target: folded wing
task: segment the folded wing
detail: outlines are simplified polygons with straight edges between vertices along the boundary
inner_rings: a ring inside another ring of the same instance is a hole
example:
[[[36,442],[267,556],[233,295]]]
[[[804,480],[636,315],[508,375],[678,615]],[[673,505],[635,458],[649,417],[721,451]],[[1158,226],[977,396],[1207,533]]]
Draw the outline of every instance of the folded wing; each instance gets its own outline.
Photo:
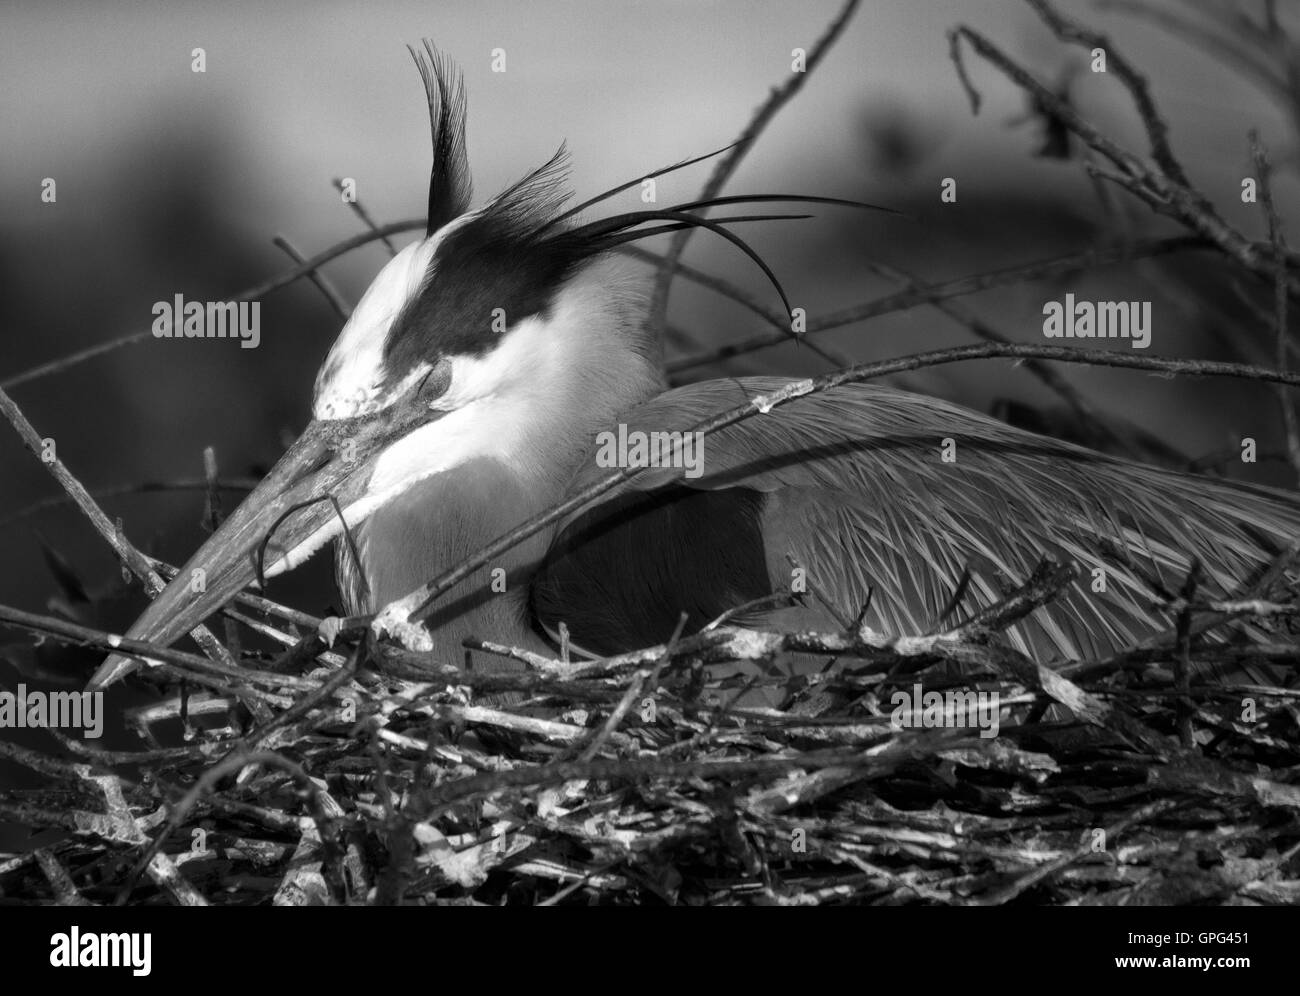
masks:
[[[1238,596],[1300,532],[1300,505],[1292,495],[1141,466],[1029,433],[936,399],[871,385],[851,385],[808,396],[705,437],[698,471],[685,466],[653,468],[564,524],[532,589],[533,607],[540,623],[552,631],[564,620],[578,644],[601,654],[648,645],[670,636],[683,610],[695,629],[723,612],[801,581],[807,590],[803,609],[748,614],[745,621],[832,628],[857,617],[871,592],[865,624],[890,635],[932,631],[962,586],[961,598],[943,622],[955,625],[1021,584],[1045,556],[1080,565],[1081,577],[1059,600],[1029,616],[1007,634],[1014,645],[1042,662],[1103,656],[1170,626],[1168,614],[1153,608],[1149,577],[1178,590],[1195,558],[1202,564],[1201,598]],[[636,433],[676,433],[788,382],[775,377],[709,381],[674,389],[625,414],[621,439],[636,441]],[[595,444],[571,491],[608,474]]]

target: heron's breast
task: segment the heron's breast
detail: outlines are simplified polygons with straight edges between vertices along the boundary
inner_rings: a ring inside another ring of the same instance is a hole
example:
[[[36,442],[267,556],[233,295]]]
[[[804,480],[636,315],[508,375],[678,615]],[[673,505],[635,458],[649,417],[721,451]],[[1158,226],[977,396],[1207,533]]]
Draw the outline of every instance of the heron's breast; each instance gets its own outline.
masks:
[[[353,532],[361,564],[352,566],[344,556],[340,581],[350,611],[373,611],[423,585],[442,572],[457,565],[509,529],[521,523],[550,499],[539,488],[496,459],[478,459],[458,466],[455,473],[436,475],[417,483],[376,512]],[[518,628],[526,623],[527,586],[550,536],[543,532],[486,565],[440,600],[440,608],[427,622],[436,637],[443,628],[456,646],[467,634],[500,641],[519,637]]]

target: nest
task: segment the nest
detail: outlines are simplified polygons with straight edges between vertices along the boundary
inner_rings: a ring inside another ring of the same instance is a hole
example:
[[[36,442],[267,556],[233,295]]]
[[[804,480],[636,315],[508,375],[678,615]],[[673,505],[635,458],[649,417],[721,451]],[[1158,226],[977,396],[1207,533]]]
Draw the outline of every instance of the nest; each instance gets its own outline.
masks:
[[[4,756],[44,775],[48,787],[9,795],[6,809],[32,827],[65,830],[61,842],[0,862],[0,888],[7,903],[244,905],[363,904],[1099,904],[1103,905],[1288,904],[1300,901],[1297,691],[1248,681],[1250,670],[1296,667],[1300,646],[1214,643],[1216,627],[1249,612],[1277,614],[1264,603],[1231,607],[1208,620],[1184,604],[1170,633],[1108,660],[1048,669],[1008,648],[1004,628],[1051,599],[1074,574],[1046,563],[1020,591],[958,629],[900,641],[852,631],[836,634],[761,632],[718,625],[658,647],[602,660],[565,662],[479,642],[475,650],[512,659],[519,671],[464,671],[368,638],[333,656],[315,638],[201,696],[178,696],[130,715],[150,749],[111,753],[62,736],[65,758],[0,743]],[[825,665],[793,676],[773,664],[794,653]],[[161,744],[169,722],[184,728],[181,747]]]

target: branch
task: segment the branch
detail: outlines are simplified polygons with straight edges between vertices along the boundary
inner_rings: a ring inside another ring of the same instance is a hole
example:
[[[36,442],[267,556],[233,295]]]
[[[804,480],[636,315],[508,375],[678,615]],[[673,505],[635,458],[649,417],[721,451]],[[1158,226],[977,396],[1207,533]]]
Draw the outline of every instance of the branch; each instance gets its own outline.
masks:
[[[262,750],[231,755],[206,770],[190,791],[174,806],[168,820],[133,868],[115,899],[114,905],[123,906],[129,898],[139,877],[159,853],[167,838],[179,826],[190,809],[223,778],[249,765],[270,766],[284,771],[299,785],[311,804],[314,818],[323,841],[331,838],[331,821],[321,813],[321,790],[301,766],[271,751]]]
[[[1169,128],[1160,116],[1151,97],[1148,81],[1118,50],[1106,35],[1087,28],[1066,18],[1051,7],[1047,0],[1025,0],[1060,40],[1077,44],[1090,50],[1100,48],[1105,51],[1108,69],[1112,70],[1132,96],[1148,136],[1153,157],[1162,170],[1177,183],[1190,188],[1190,182],[1172,150],[1168,136]]]
[[[789,339],[788,320],[783,318],[781,314],[765,306],[753,295],[730,282],[684,263],[679,260],[671,265],[672,272],[739,304],[782,332],[784,338]],[[666,256],[633,244],[618,247],[616,251],[631,258],[661,268],[670,266]]]
[[[1274,252],[1275,318],[1276,365],[1281,372],[1287,370],[1288,322],[1287,311],[1288,303],[1285,255],[1286,248],[1281,221],[1272,196],[1271,181],[1272,169],[1257,131],[1250,131],[1250,145],[1258,177],[1261,207],[1265,215],[1270,239]],[[1278,388],[1277,395],[1286,436],[1288,457],[1299,482],[1300,480],[1300,429],[1293,404],[1284,388]]]
[[[963,67],[960,43],[963,39],[982,57],[1028,93],[1045,110],[1116,167],[1118,174],[1104,174],[1149,203],[1155,210],[1177,220],[1212,243],[1247,270],[1261,277],[1271,277],[1271,270],[1255,244],[1222,220],[1204,196],[1161,168],[1157,168],[1120,146],[1079,114],[1071,104],[1036,79],[988,39],[968,26],[961,25],[949,32],[950,52],[976,111],[979,99]],[[1028,0],[1067,41],[1088,33],[1055,14],[1044,0]],[[1150,136],[1163,141],[1163,123],[1143,117]],[[1143,110],[1142,89],[1131,79],[1127,82]],[[1107,59],[1124,61],[1113,48],[1107,50]],[[1300,285],[1288,280],[1291,293],[1300,293]]]
[[[1099,266],[1114,264],[1176,252],[1214,248],[1207,240],[1196,237],[1179,237],[1145,240],[1111,248],[1087,250],[943,282],[916,286],[811,320],[801,340],[807,342],[809,336],[881,315],[902,311],[919,305],[971,294],[994,288]],[[778,333],[763,333],[704,352],[680,358],[667,366],[671,374],[789,342],[789,332],[784,329]]]
[[[314,268],[307,272],[307,277],[326,299],[327,302],[339,317],[346,322],[351,314],[351,309],[342,296],[325,275]],[[272,242],[298,264],[303,264],[307,262],[302,255],[285,237],[276,235]]]
[[[698,199],[707,200],[716,197],[740,164],[749,149],[784,105],[790,101],[841,34],[857,8],[859,0],[846,0],[839,13],[809,52],[804,72],[792,72],[782,86],[773,89],[766,102],[760,106],[731,150],[718,162]],[[662,329],[666,321],[668,298],[675,266],[680,258],[692,233],[692,229],[688,228],[674,235],[656,279],[649,310],[648,322],[652,329]],[[786,336],[791,334],[787,327]]]
[[[1215,9],[1214,5],[1202,5],[1198,10],[1208,17],[1215,27],[1207,28],[1181,16],[1134,0],[1098,0],[1097,5],[1100,10],[1114,10],[1146,20],[1175,36],[1180,36],[1247,77],[1252,77],[1256,83],[1280,104],[1286,106],[1294,103],[1296,95],[1284,69],[1270,65],[1265,54],[1273,41],[1285,53],[1290,46],[1288,37],[1274,26],[1258,26],[1242,12],[1234,12],[1236,16]],[[1234,31],[1244,37],[1232,37]]]
[[[149,597],[155,597],[166,587],[163,579],[153,570],[148,561],[126,538],[122,531],[110,520],[82,485],[55,455],[45,453],[42,439],[7,393],[0,387],[0,410],[12,424],[27,447],[47,468],[94,527],[118,555],[121,561],[141,581]],[[199,625],[190,632],[193,638],[213,661],[228,667],[238,667],[229,653],[205,626]]]
[[[318,683],[309,679],[212,661],[196,655],[121,636],[55,617],[38,615],[0,604],[0,625],[9,625],[39,633],[76,645],[96,647],[105,651],[134,656],[167,669],[179,679],[204,684],[222,691],[231,691],[228,681],[299,690],[317,690]],[[271,696],[279,705],[284,703],[280,696]],[[227,683],[216,681],[218,677],[227,679]]]
[[[382,241],[389,252],[390,256],[396,256],[398,251],[396,246],[388,236],[388,234],[382,231],[358,199],[344,200],[366,227]],[[345,191],[341,178],[334,178],[333,185],[341,195]]]
[[[222,492],[247,493],[256,487],[257,481],[252,479],[234,478],[210,483],[202,479],[184,479],[167,482],[146,482],[122,485],[115,485],[87,490],[96,501],[130,495],[168,492],[209,491],[213,489]],[[39,500],[0,518],[0,528],[5,528],[27,517],[75,503],[69,495],[65,494]]]
[[[1110,444],[1136,456],[1135,448],[1109,425],[1112,420],[1124,425],[1129,432],[1142,438],[1143,442],[1167,459],[1186,459],[1161,442],[1120,417],[1105,415],[1096,409],[1072,383],[1053,367],[1037,361],[1025,361],[1024,367],[1064,401],[1082,423],[1095,427]],[[931,306],[968,329],[977,337],[987,342],[1010,343],[1014,340],[986,323],[962,304],[939,300],[929,302]],[[905,285],[907,291],[921,286],[921,282],[912,274],[895,267],[874,261],[867,264],[870,269]]]
[[[396,222],[381,226],[372,231],[345,239],[284,273],[246,289],[230,298],[234,302],[252,301],[310,274],[324,264],[355,249],[388,235],[421,229],[426,226],[426,219],[420,218]],[[0,382],[0,389],[8,389],[56,373],[113,350],[151,338],[154,334],[150,330],[125,335],[32,368]]]

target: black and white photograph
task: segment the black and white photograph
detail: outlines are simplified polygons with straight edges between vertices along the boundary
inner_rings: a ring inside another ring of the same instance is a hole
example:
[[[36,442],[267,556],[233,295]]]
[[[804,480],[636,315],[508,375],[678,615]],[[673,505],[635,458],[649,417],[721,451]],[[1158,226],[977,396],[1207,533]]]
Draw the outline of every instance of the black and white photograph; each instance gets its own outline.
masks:
[[[24,908],[32,964],[167,978],[152,909],[199,906],[579,906],[998,907],[963,930],[1022,931],[1030,966],[1061,962],[1035,941],[1066,930],[1039,907],[1112,906],[1071,960],[1106,977],[1141,968],[1248,974],[1282,952],[1231,908],[1300,906],[1300,249],[1300,6],[1288,0],[403,0],[255,3],[21,1],[0,8],[0,907]]]

